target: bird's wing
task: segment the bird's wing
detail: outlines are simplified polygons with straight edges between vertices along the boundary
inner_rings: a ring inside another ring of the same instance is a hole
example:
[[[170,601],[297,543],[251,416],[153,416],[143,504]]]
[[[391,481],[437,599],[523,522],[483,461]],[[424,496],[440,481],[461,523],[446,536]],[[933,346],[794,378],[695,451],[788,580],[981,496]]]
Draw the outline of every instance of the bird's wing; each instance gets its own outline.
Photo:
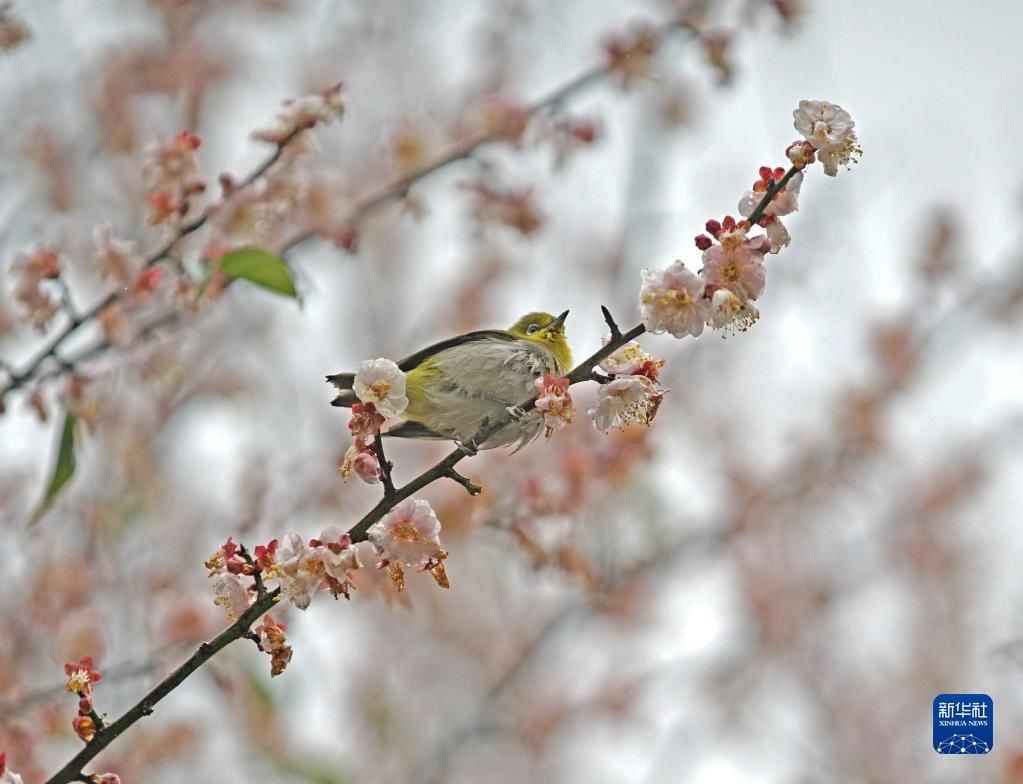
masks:
[[[447,349],[468,343],[476,341],[489,339],[513,343],[517,339],[508,333],[498,330],[478,330],[444,340],[429,346],[401,360],[398,365],[402,371],[407,372],[413,369],[427,359],[434,356]]]
[[[514,341],[514,337],[505,332],[498,330],[479,330],[447,339],[431,345],[403,359],[397,363],[402,372],[407,372],[416,367],[425,360],[447,349],[467,343],[488,338],[497,340]],[[342,392],[353,389],[355,374],[349,371],[326,376],[326,381]],[[343,395],[339,395],[333,405],[349,405],[351,403],[337,402],[347,398]]]

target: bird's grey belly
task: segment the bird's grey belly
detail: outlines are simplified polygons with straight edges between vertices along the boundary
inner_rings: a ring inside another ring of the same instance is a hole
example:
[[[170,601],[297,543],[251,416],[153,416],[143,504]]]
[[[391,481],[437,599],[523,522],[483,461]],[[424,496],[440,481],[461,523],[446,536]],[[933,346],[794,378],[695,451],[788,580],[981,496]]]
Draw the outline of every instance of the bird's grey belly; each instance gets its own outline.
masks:
[[[433,425],[434,429],[447,437],[464,442],[473,438],[485,421],[495,421],[508,418],[510,408],[526,402],[536,393],[534,379],[544,374],[557,372],[556,363],[551,353],[541,348],[534,351],[523,351],[487,370],[489,376],[480,390],[469,391],[455,380],[430,394],[439,410],[444,412]],[[521,446],[535,439],[543,429],[542,416],[537,412],[532,412],[508,424],[488,439],[482,446],[487,449],[516,444]]]

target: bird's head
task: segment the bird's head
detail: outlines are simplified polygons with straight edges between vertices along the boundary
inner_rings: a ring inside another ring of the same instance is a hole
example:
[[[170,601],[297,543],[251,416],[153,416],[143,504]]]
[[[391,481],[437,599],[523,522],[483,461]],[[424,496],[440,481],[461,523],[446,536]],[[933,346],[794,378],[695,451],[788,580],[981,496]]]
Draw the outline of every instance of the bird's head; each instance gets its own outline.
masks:
[[[545,346],[553,353],[559,364],[567,371],[571,366],[571,352],[566,337],[564,324],[569,312],[567,310],[560,315],[556,317],[548,313],[540,312],[532,312],[522,317],[507,330],[515,337],[536,342]]]

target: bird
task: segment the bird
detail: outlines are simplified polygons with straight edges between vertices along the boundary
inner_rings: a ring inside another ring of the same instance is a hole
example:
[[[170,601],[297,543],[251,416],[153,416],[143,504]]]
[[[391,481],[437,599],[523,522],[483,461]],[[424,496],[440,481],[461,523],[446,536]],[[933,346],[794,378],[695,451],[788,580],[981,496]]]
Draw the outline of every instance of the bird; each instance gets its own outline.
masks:
[[[510,422],[476,447],[484,449],[515,445],[518,449],[534,440],[545,429],[539,413],[525,414],[518,406],[536,394],[535,380],[548,374],[563,377],[572,365],[572,356],[565,332],[567,310],[556,317],[546,312],[531,312],[521,317],[507,330],[494,329],[473,331],[435,343],[399,361],[398,368],[405,373],[408,406],[401,416],[404,421],[382,433],[386,437],[416,439],[452,440],[464,445],[470,442],[484,423],[512,415]],[[360,401],[354,391],[355,373],[345,372],[326,376],[327,381],[340,391],[331,405],[349,408]]]

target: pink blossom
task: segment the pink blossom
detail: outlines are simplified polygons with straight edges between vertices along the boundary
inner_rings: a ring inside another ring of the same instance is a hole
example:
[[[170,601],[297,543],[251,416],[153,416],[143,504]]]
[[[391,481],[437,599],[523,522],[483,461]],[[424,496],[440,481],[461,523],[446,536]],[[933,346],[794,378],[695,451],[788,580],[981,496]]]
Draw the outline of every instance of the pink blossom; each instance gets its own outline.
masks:
[[[791,237],[787,229],[780,218],[773,218],[764,222],[764,227],[766,235],[771,242],[770,253],[777,253],[783,248],[788,246],[791,241]]]
[[[324,91],[284,102],[284,107],[271,125],[253,132],[252,138],[278,145],[283,145],[296,133],[322,123],[327,123],[344,114],[345,104],[341,94],[341,83]]]
[[[704,280],[687,269],[680,260],[660,271],[644,270],[640,298],[640,308],[644,325],[650,332],[657,333],[668,332],[679,339],[686,335],[698,336],[702,333],[708,310],[708,305],[703,298]]]
[[[259,648],[271,656],[271,677],[275,677],[283,672],[292,659],[293,649],[288,645],[285,633],[287,626],[282,623],[278,623],[272,615],[268,613],[264,618],[262,623],[254,628],[254,632],[259,636]]]
[[[816,161],[816,152],[814,147],[809,141],[801,140],[792,143],[785,151],[786,156],[795,167],[802,169]]]
[[[764,253],[770,249],[770,241],[762,236],[748,240],[744,231],[737,230],[729,233],[722,233],[719,238],[721,244],[713,246],[703,253],[704,266],[702,273],[708,285],[723,287],[729,289],[744,301],[758,298],[763,292],[766,280],[765,272],[762,262]]]
[[[271,580],[280,588],[282,599],[289,601],[300,609],[307,609],[314,594],[321,587],[320,562],[319,556],[312,548],[308,547],[301,536],[295,532],[290,532],[284,536],[278,549],[277,556],[278,561],[271,573]]]
[[[746,192],[738,206],[739,213],[744,217],[749,217],[754,211],[766,194],[768,187],[782,180],[786,173],[784,169],[778,168],[773,170],[768,167],[761,167],[760,172],[760,179],[754,183],[752,190]],[[765,208],[762,214],[769,217],[783,216],[798,210],[798,198],[803,178],[802,172],[797,172],[773,198]]]
[[[353,389],[357,397],[364,403],[373,403],[379,413],[385,416],[400,416],[408,406],[408,399],[405,394],[406,390],[406,380],[405,375],[394,361],[384,358],[363,361],[357,368],[353,385]]]
[[[601,386],[598,390],[596,405],[588,411],[597,429],[606,432],[613,427],[621,427],[632,422],[644,424],[648,424],[652,421],[667,390],[662,388],[645,376],[623,376]]]
[[[14,298],[34,328],[43,332],[59,308],[59,302],[51,298],[49,294],[41,288],[41,281],[56,279],[60,274],[60,266],[57,251],[53,248],[46,246],[40,246],[30,252],[17,254],[12,264],[11,272],[15,280]]]
[[[656,358],[645,352],[637,341],[630,341],[600,362],[599,367],[611,376],[642,375],[656,381],[660,369],[665,364],[665,360]],[[610,339],[605,338],[605,344]]]
[[[103,279],[112,279],[119,285],[126,285],[133,278],[141,264],[136,252],[135,244],[119,240],[114,237],[112,227],[107,223],[96,225],[93,231],[93,240],[96,250],[93,259]]]
[[[379,433],[381,427],[385,422],[385,417],[378,412],[374,404],[370,403],[354,403],[351,407],[351,418],[348,425],[350,432],[356,437],[369,441]]]
[[[401,503],[368,530],[368,537],[378,555],[386,562],[394,562],[423,569],[431,568],[444,557],[439,538],[441,525],[429,503],[424,500],[409,498]]]
[[[362,567],[357,550],[353,545],[350,536],[338,526],[332,525],[325,528],[318,539],[311,539],[309,545],[318,560],[318,564],[310,563],[306,568],[313,568],[320,576],[320,587],[330,591],[334,598],[342,595],[348,598],[351,586],[350,573]]]
[[[371,444],[366,442],[361,436],[357,436],[354,444],[348,448],[339,471],[345,482],[354,473],[367,484],[376,484],[382,477],[381,467]]]
[[[568,378],[558,378],[550,373],[536,379],[534,383],[539,395],[534,406],[542,412],[547,436],[560,429],[571,422],[573,414],[572,399],[568,390],[571,382]]]
[[[855,124],[848,112],[837,105],[824,101],[801,100],[797,109],[793,111],[794,126],[814,147],[827,175],[835,176],[840,165],[847,167],[858,160],[862,152],[854,128]]]
[[[710,317],[707,324],[715,329],[729,328],[733,331],[746,331],[759,319],[759,312],[752,302],[742,300],[731,291],[725,288],[719,288],[712,294]]]
[[[213,585],[215,596],[214,601],[215,605],[224,607],[230,620],[235,620],[247,610],[250,604],[248,592],[237,575],[225,572],[213,575]]]
[[[143,167],[143,181],[150,210],[149,223],[155,225],[182,217],[189,209],[189,198],[205,190],[205,184],[197,175],[195,151],[201,144],[200,138],[187,129],[183,129],[172,137],[155,141],[147,147]]]

